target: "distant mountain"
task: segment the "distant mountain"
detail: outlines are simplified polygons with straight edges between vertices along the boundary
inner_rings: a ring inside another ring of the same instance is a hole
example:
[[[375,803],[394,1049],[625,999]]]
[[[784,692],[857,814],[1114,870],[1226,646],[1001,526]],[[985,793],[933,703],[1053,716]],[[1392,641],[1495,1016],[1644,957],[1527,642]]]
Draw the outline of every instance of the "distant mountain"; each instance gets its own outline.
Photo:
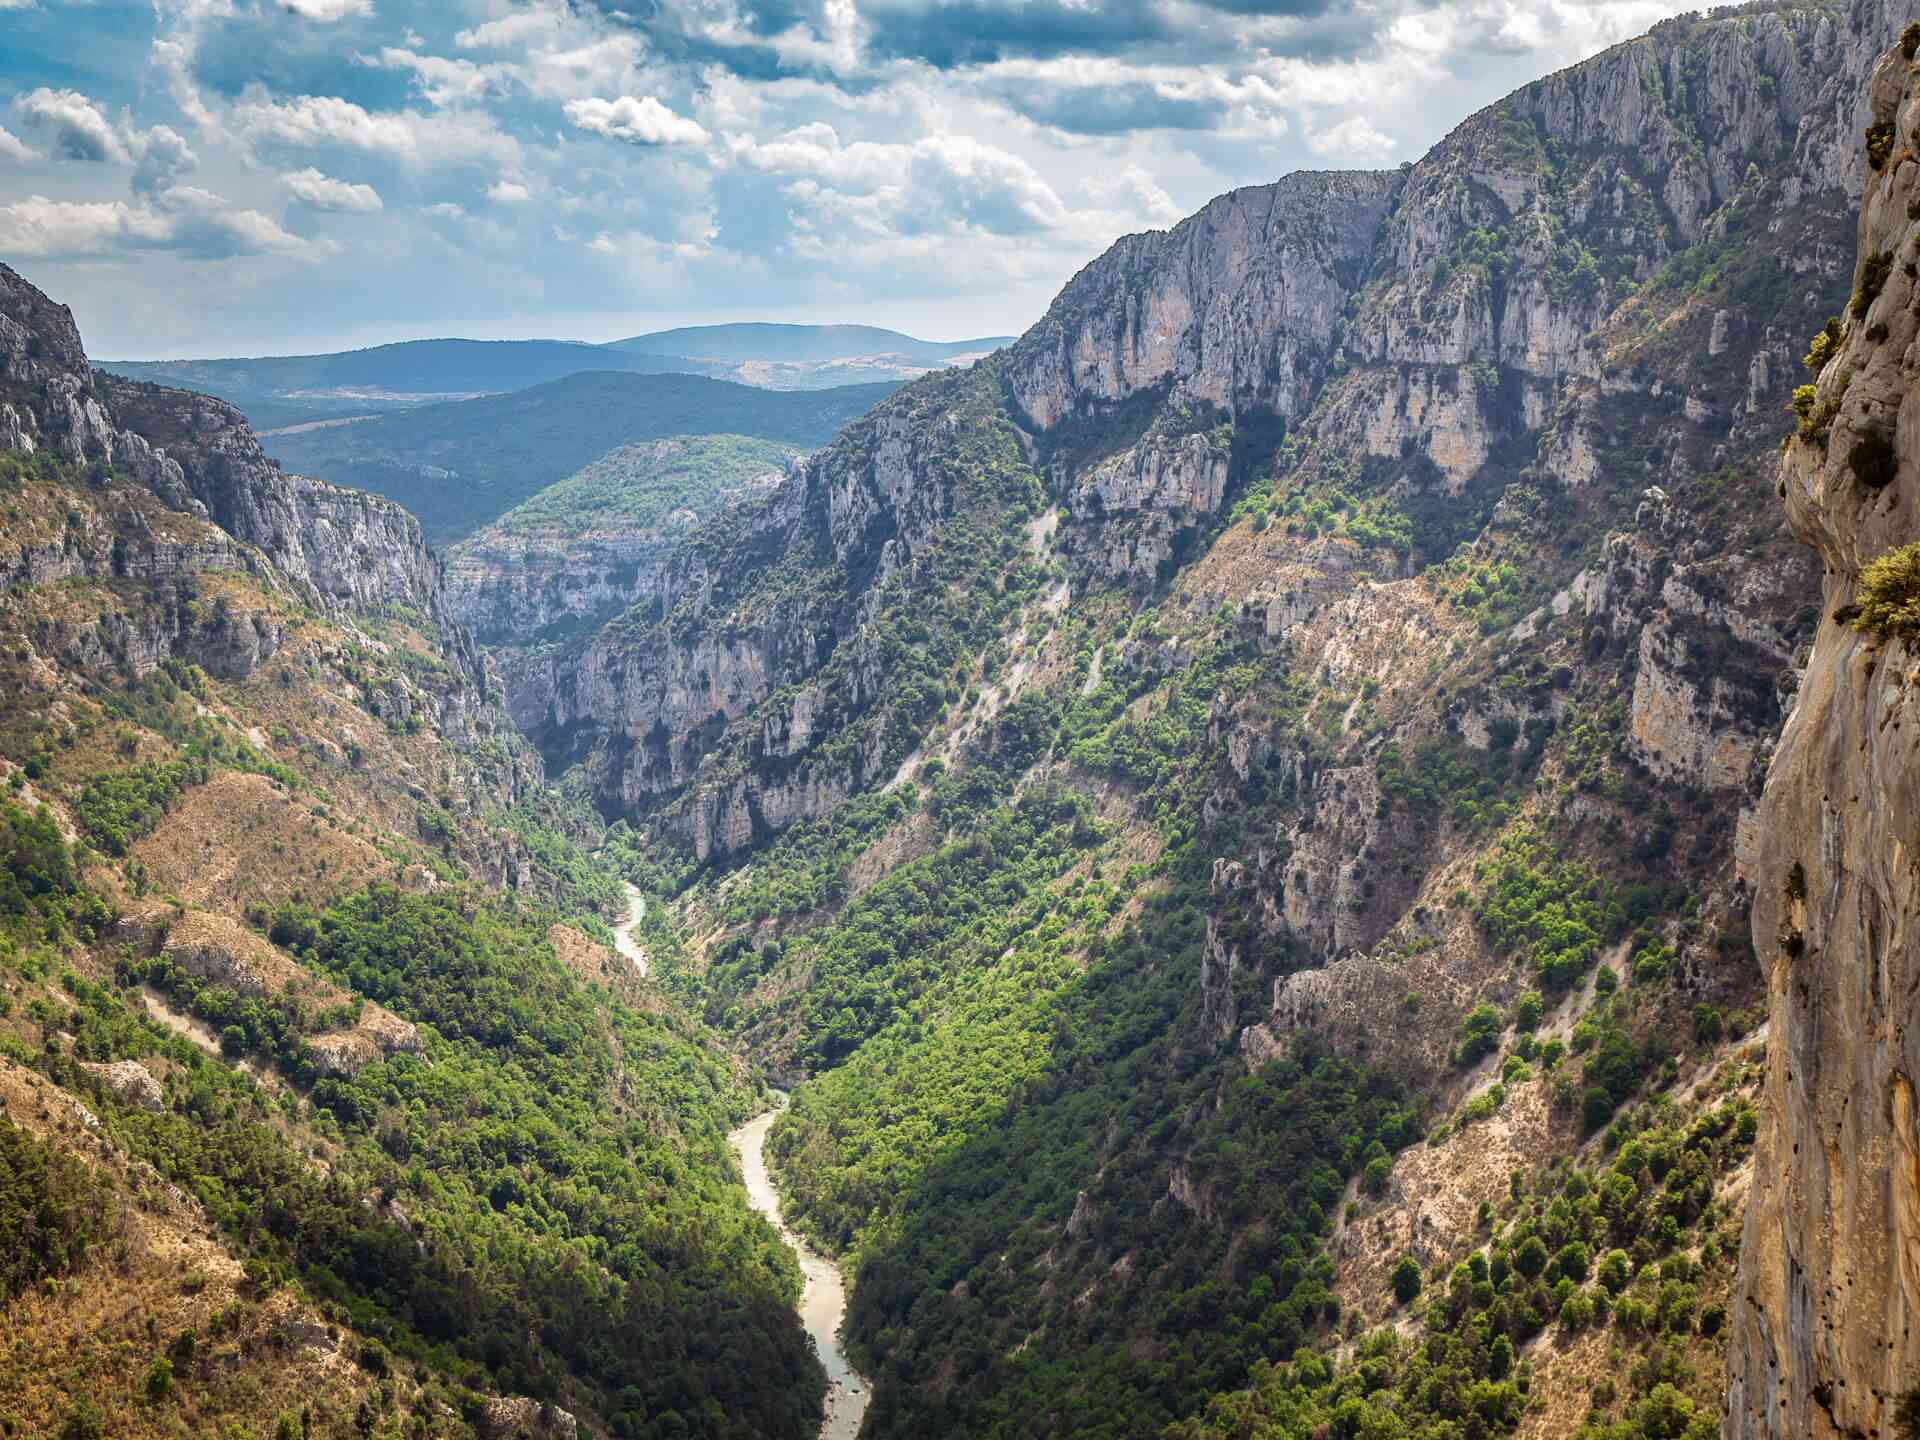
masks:
[[[244,409],[259,407],[270,428],[332,413],[361,413],[518,390],[590,370],[640,373],[697,372],[701,368],[689,360],[561,340],[482,341],[438,338],[318,355],[148,362],[105,362],[101,368],[130,378],[213,393]]]
[[[740,323],[664,330],[609,343],[607,348],[628,352],[684,356],[695,360],[740,363],[757,361],[812,364],[884,356],[899,357],[927,368],[981,356],[1012,343],[1014,336],[1001,336],[946,342],[923,341],[897,331],[873,326]]]
[[[754,324],[685,327],[598,345],[564,339],[483,341],[454,338],[404,342],[326,354],[195,360],[102,362],[101,368],[119,376],[214,394],[241,409],[261,433],[324,421],[519,390],[589,371],[689,374],[782,390],[818,390],[856,384],[902,382],[942,366],[969,361],[1009,343],[1010,336],[932,343],[877,326]]]
[[[269,452],[292,470],[373,491],[397,500],[418,516],[430,541],[438,547],[462,538],[622,445],[672,436],[727,433],[811,448],[826,443],[841,427],[893,391],[891,383],[798,392],[776,391],[686,374],[645,375],[600,371],[583,373],[504,395],[437,404],[261,437]]]

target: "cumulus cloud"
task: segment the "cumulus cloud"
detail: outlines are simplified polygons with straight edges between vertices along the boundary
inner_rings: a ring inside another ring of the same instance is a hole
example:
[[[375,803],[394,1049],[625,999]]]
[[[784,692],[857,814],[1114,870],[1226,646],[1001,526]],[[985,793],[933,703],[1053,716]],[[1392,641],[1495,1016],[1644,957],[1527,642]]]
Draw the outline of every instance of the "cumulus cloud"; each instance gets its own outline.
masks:
[[[231,120],[237,134],[248,144],[273,144],[312,149],[332,146],[385,156],[411,166],[469,161],[510,159],[519,152],[517,141],[499,129],[492,116],[484,113],[422,114],[409,110],[376,112],[338,96],[308,95],[281,101],[256,92],[233,108]]]
[[[651,146],[695,146],[707,143],[709,133],[695,121],[678,115],[654,97],[622,96],[612,100],[590,97],[569,102],[564,107],[567,118],[578,129],[636,145]]]
[[[1128,164],[1116,174],[1090,180],[1086,187],[1089,198],[1103,206],[1157,228],[1169,227],[1185,217],[1183,210],[1146,170],[1135,164]]]
[[[327,175],[316,168],[309,168],[281,175],[281,183],[297,201],[313,210],[340,213],[373,213],[383,210],[382,198],[372,185],[344,181]]]
[[[1373,126],[1365,116],[1356,115],[1309,134],[1306,143],[1315,154],[1323,157],[1367,160],[1381,158],[1392,154],[1396,142]]]
[[[352,16],[371,14],[373,10],[371,0],[279,0],[283,9],[315,23],[331,24]]]
[[[294,236],[260,211],[229,206],[219,195],[190,187],[178,187],[150,201],[68,202],[35,195],[0,206],[0,250],[25,258],[96,259],[143,251],[173,251],[198,259],[216,260],[248,255],[275,254],[314,260],[329,252],[329,247]]]
[[[1060,282],[1120,233],[1174,223],[1214,194],[1305,166],[1376,165],[1417,153],[1476,107],[1698,0],[672,0],[460,0],[156,0],[147,65],[123,65],[119,48],[87,44],[98,7],[38,5],[92,59],[83,95],[56,62],[28,57],[0,103],[0,194],[6,242],[40,254],[324,257],[324,244],[288,233],[320,211],[386,215],[380,225],[326,227],[382,236],[380,263],[347,253],[313,282],[339,291],[342,325],[534,324],[563,331],[619,294],[630,305],[903,306],[896,324],[938,308],[1007,330],[1040,313]],[[156,314],[155,301],[132,305],[142,267],[89,264],[70,273],[76,300],[108,314]],[[167,302],[194,335],[197,308],[241,314],[249,287],[210,284]],[[20,183],[55,165],[57,178]]]
[[[461,58],[424,54],[402,47],[384,47],[376,57],[363,57],[364,62],[388,69],[410,71],[414,76],[417,89],[435,108],[476,101],[503,89],[508,71],[502,66],[484,66]]]
[[[141,156],[132,178],[132,187],[136,193],[152,195],[171,189],[184,176],[198,167],[198,158],[182,136],[167,125],[153,127],[141,140]]]
[[[1067,221],[1069,212],[1056,191],[1029,162],[1014,154],[965,135],[929,135],[908,143],[842,142],[832,126],[817,123],[795,129],[767,144],[742,147],[738,157],[754,169],[796,176],[786,193],[805,212],[872,233],[892,231],[910,235],[975,231],[1001,235],[1027,235],[1057,229]]]
[[[87,95],[71,89],[53,90],[42,86],[16,99],[14,107],[28,127],[41,137],[50,152],[60,158],[93,163],[129,163],[132,159],[127,144],[114,124]]]

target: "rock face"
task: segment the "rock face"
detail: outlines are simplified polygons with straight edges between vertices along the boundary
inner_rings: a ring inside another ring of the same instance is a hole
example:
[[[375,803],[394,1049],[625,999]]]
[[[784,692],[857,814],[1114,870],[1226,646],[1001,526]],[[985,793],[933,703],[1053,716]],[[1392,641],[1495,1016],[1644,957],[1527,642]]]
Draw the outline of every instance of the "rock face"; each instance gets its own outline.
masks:
[[[577,1421],[572,1414],[549,1403],[544,1403],[525,1397],[498,1397],[484,1402],[478,1427],[487,1440],[517,1440],[523,1436],[530,1440],[574,1440],[578,1433]]]
[[[1356,288],[1401,177],[1391,172],[1296,173],[1274,184],[1229,192],[1170,231],[1128,236],[1071,280],[1044,317],[1013,349],[1007,377],[1018,406],[1040,430],[1151,393],[1168,403],[1234,414],[1260,409],[1286,418],[1305,413],[1341,335],[1346,301]]]
[[[874,717],[903,683],[888,632],[918,623],[896,583],[921,572],[964,515],[953,477],[1009,432],[1039,487],[1035,508],[1060,507],[1057,554],[1077,596],[1157,593],[1203,550],[1227,506],[1275,476],[1343,472],[1356,493],[1384,493],[1409,512],[1459,515],[1463,539],[1489,517],[1516,530],[1605,492],[1685,489],[1773,438],[1804,339],[1778,319],[1822,292],[1844,266],[1861,79],[1904,15],[1900,4],[1868,0],[1851,9],[1776,7],[1681,19],[1531,86],[1471,118],[1415,165],[1392,173],[1302,174],[1221,197],[1173,230],[1127,237],[1075,276],[1032,332],[967,375],[930,377],[895,395],[782,485],[764,506],[710,523],[668,560],[646,605],[516,677],[516,712],[554,761],[584,760],[603,809],[659,821],[702,859],[735,852],[892,774],[917,737]],[[1573,594],[1532,620],[1527,639],[1556,624],[1583,624],[1630,684],[1632,744],[1641,763],[1677,784],[1740,791],[1780,716],[1774,679],[1791,664],[1812,572],[1803,557],[1702,534],[1696,497],[1669,514],[1651,503]],[[1311,543],[1325,521],[1268,548],[1257,623],[1331,683],[1379,681],[1392,645],[1351,639],[1377,609],[1356,587],[1403,573],[1347,544]],[[1673,259],[1739,245],[1760,251],[1778,272],[1649,346],[1633,297]],[[1488,723],[1556,722],[1551,705],[1502,709],[1482,697],[1451,724],[1484,750]],[[1382,926],[1347,903],[1341,933],[1376,938]],[[1413,571],[1445,554],[1401,554]]]
[[[83,1062],[81,1068],[97,1077],[109,1091],[124,1102],[151,1113],[157,1113],[165,1109],[165,1097],[163,1089],[150,1071],[137,1060],[124,1060],[110,1063]]]
[[[224,568],[263,574],[329,617],[378,612],[407,618],[437,636],[448,664],[446,683],[426,701],[438,728],[462,742],[475,742],[503,728],[493,706],[495,688],[467,632],[452,616],[440,562],[425,545],[418,524],[402,507],[380,497],[287,473],[265,455],[239,411],[211,397],[113,377],[90,369],[73,316],[14,271],[0,264],[0,449],[30,455],[44,450],[72,462],[120,471],[146,487],[170,513],[131,514],[112,532],[75,529],[0,559],[0,577],[46,582],[75,575],[186,582]],[[73,642],[72,657],[85,664],[89,644],[143,670],[178,655],[223,676],[244,676],[279,647],[278,626],[262,617],[218,612],[212,624],[182,606],[174,613]]]
[[[635,815],[671,807],[671,832],[703,858],[740,849],[752,840],[826,809],[891,772],[910,747],[907,735],[858,727],[885,697],[887,668],[902,652],[871,620],[882,601],[907,605],[904,581],[945,540],[955,514],[1004,503],[1007,487],[1031,495],[1014,430],[997,411],[998,393],[983,370],[936,375],[892,397],[780,483],[763,502],[733,505],[677,549],[660,580],[659,619],[635,610],[573,648],[542,658],[543,673],[522,683],[546,701],[530,733],[553,760],[585,759],[604,808]],[[983,454],[993,460],[984,472],[964,468]]]
[[[1816,550],[1825,568],[1823,616],[1796,705],[1779,742],[1743,859],[1754,895],[1752,936],[1769,984],[1769,1072],[1730,1343],[1728,1437],[1830,1437],[1892,1434],[1894,1402],[1920,1383],[1920,1129],[1913,1086],[1920,1073],[1920,946],[1912,926],[1920,912],[1920,689],[1920,653],[1910,641],[1859,634],[1847,623],[1868,561],[1920,538],[1920,368],[1915,246],[1920,244],[1920,106],[1912,60],[1896,48],[1872,74],[1869,121],[1890,146],[1884,164],[1868,166],[1859,233],[1861,303],[1817,382],[1817,414],[1832,410],[1828,436],[1794,441],[1779,470],[1792,529]],[[1889,481],[1858,462],[1889,444],[1897,465]]]

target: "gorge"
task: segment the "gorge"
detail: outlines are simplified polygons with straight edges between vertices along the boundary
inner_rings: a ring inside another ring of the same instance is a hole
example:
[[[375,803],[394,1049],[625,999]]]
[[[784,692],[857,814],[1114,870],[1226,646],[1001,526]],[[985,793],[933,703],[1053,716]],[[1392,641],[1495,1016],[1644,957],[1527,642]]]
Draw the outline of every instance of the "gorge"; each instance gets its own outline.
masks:
[[[379,495],[295,473],[227,402],[92,366],[70,311],[6,265],[0,274],[0,1434],[94,1437],[1130,1437],[1170,1440],[1909,1440],[1920,1431],[1920,1146],[1913,1109],[1920,562],[1920,10],[1904,0],[1769,0],[1679,17],[1512,92],[1399,169],[1303,172],[1233,192],[1091,258],[1024,335],[875,395],[584,370],[454,410],[436,403],[285,454],[344,454]],[[444,560],[402,499],[429,504]]]

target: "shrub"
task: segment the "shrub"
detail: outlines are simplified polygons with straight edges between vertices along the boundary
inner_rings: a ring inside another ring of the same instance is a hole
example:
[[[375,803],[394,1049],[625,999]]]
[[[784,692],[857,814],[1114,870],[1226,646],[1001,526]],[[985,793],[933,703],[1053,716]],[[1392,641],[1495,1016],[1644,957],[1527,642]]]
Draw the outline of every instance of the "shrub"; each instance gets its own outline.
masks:
[[[1895,637],[1910,639],[1920,636],[1920,541],[1888,552],[1869,562],[1862,575],[1858,599],[1859,612],[1853,623],[1855,630],[1884,639]]]
[[[1821,330],[1816,333],[1802,362],[1807,370],[1817,376],[1837,351],[1842,338],[1842,329],[1838,317],[1830,317]],[[1795,411],[1804,422],[1806,416],[1801,410],[1800,392],[1796,390],[1794,398]],[[1805,405],[1811,410],[1812,398],[1810,394]]]
[[[1531,1279],[1541,1274],[1548,1264],[1549,1254],[1544,1242],[1537,1236],[1530,1236],[1513,1252],[1513,1266],[1522,1276]]]
[[[1578,1283],[1583,1282],[1587,1279],[1591,1262],[1587,1245],[1580,1241],[1570,1241],[1554,1256],[1553,1267],[1555,1272]]]
[[[155,1357],[148,1372],[145,1383],[147,1394],[150,1400],[157,1402],[164,1400],[172,1391],[174,1383],[174,1373],[172,1364],[164,1354]]]
[[[1616,1104],[1607,1090],[1599,1085],[1587,1088],[1582,1098],[1582,1117],[1586,1133],[1591,1134],[1603,1128],[1611,1118]]]
[[[1855,318],[1864,317],[1883,288],[1892,268],[1893,256],[1890,251],[1873,251],[1862,261],[1859,281],[1850,303],[1849,314]]]
[[[1920,1387],[1907,1390],[1899,1396],[1894,1411],[1894,1420],[1899,1440],[1920,1440]],[[1915,24],[1909,30],[1920,30],[1920,24]]]
[[[1470,1065],[1497,1049],[1504,1023],[1498,1011],[1491,1004],[1483,1003],[1474,1008],[1461,1023],[1455,1059],[1460,1065]]]
[[[1423,1282],[1421,1268],[1412,1255],[1403,1254],[1391,1271],[1390,1282],[1394,1295],[1401,1305],[1409,1303],[1421,1293]]]
[[[1920,49],[1920,21],[1908,24],[1902,31],[1899,42],[1899,47],[1904,58],[1912,60]]]
[[[1528,990],[1522,994],[1516,1004],[1514,1014],[1514,1023],[1517,1029],[1523,1032],[1534,1030],[1539,1024],[1544,1012],[1544,1003],[1541,994],[1536,990]]]
[[[1895,136],[1894,126],[1889,122],[1869,127],[1865,132],[1866,152],[1869,165],[1876,171],[1883,169],[1890,157]]]

